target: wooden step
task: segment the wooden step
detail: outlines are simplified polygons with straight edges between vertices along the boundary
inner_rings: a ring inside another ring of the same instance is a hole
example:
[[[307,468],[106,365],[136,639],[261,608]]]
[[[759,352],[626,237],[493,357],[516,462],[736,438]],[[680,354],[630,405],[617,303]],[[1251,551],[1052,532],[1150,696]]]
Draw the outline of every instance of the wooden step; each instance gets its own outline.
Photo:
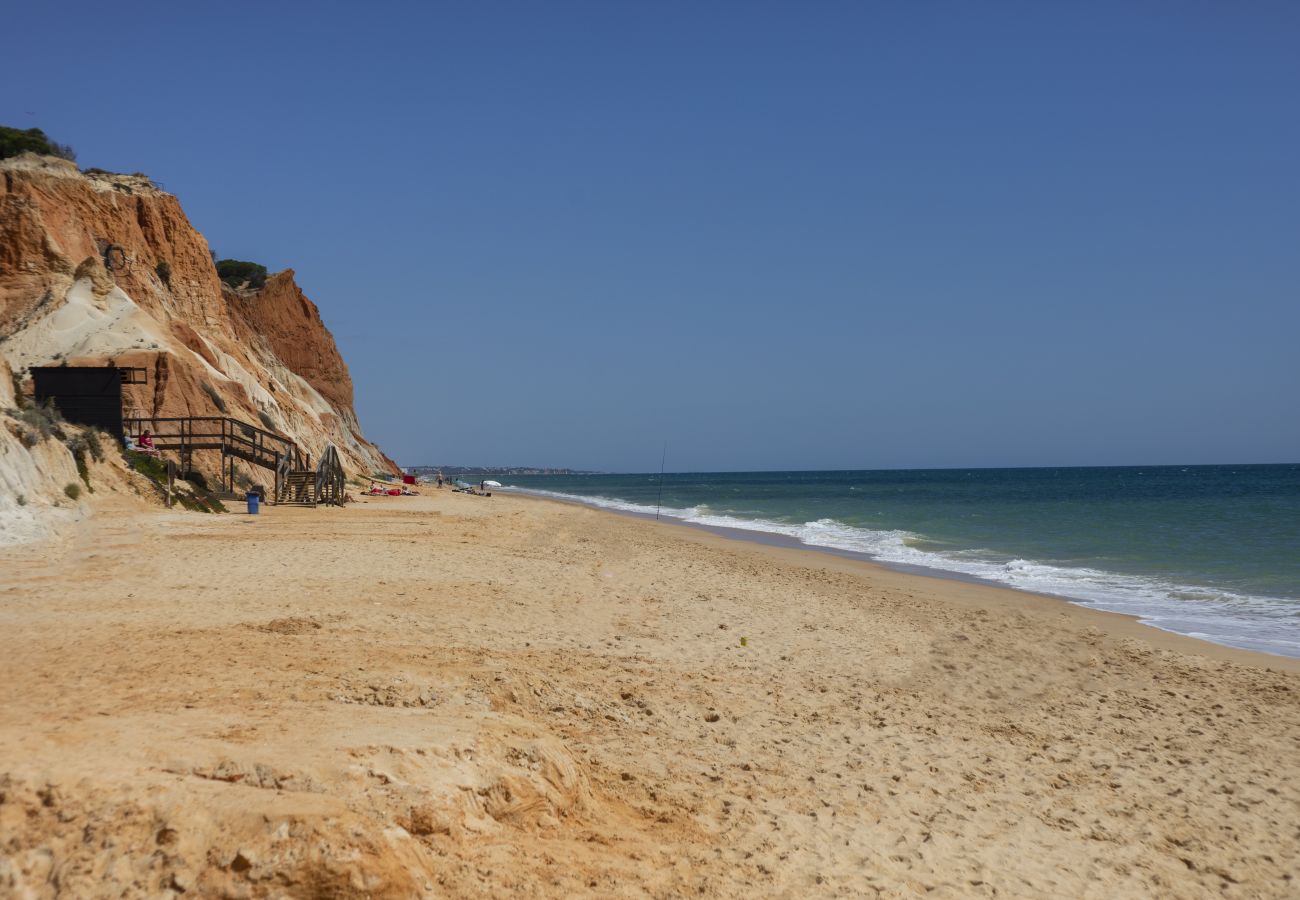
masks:
[[[284,477],[280,484],[280,489],[276,505],[316,507],[318,500],[316,496],[316,472],[309,470],[290,470]]]

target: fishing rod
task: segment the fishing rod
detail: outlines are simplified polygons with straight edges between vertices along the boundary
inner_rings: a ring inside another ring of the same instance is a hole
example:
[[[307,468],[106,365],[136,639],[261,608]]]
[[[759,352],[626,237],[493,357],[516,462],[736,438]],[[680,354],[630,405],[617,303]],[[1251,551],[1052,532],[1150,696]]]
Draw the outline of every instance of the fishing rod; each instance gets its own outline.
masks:
[[[666,459],[666,439],[663,448],[663,452],[661,458],[661,468],[659,482],[658,497],[656,511],[656,522],[660,517],[660,513],[662,502],[662,498],[664,475],[664,466]]]

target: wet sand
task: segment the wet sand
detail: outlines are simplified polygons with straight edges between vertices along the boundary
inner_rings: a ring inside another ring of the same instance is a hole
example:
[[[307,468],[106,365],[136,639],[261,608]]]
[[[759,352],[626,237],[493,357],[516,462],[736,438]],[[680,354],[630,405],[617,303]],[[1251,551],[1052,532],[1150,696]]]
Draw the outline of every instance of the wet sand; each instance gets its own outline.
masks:
[[[342,510],[267,509],[260,517],[164,513],[110,504],[59,542],[0,551],[0,895],[35,896],[792,896],[1293,896],[1300,869],[1300,664],[1158,632],[1129,618],[985,585],[922,577],[828,554],[758,544],[566,504],[515,496],[473,497],[426,489],[424,497],[371,499]]]

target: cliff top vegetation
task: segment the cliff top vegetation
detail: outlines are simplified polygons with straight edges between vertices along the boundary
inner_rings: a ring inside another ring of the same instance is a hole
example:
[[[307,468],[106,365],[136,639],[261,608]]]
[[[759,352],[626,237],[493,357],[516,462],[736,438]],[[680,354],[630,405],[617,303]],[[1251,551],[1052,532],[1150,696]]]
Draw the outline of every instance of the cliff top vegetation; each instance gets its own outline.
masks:
[[[76,161],[76,153],[70,146],[52,141],[40,128],[33,128],[24,130],[0,125],[0,159],[8,158],[26,152],[31,152],[43,155],[51,155],[71,161]]]
[[[219,277],[224,283],[233,288],[247,288],[256,290],[264,287],[268,274],[268,269],[263,265],[252,262],[230,259],[216,260],[216,266]]]

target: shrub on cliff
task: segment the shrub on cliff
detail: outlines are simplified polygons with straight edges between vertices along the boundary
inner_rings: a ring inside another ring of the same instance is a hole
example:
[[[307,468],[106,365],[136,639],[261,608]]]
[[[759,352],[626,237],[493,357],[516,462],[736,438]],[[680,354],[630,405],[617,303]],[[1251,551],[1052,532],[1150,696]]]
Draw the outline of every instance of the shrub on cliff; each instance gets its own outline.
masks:
[[[237,288],[244,286],[256,290],[264,286],[267,278],[268,272],[265,266],[252,262],[229,259],[217,261],[216,266],[219,277],[223,282],[232,287]]]
[[[51,399],[42,403],[29,405],[10,411],[10,415],[21,423],[22,431],[21,439],[25,446],[32,447],[53,436],[62,439],[66,436],[61,427],[65,420]]]
[[[51,155],[75,162],[76,154],[70,146],[51,141],[41,129],[37,128],[22,130],[0,125],[0,159],[16,156],[25,152],[32,152],[43,155]]]
[[[89,467],[87,457],[90,451],[90,441],[86,438],[85,433],[77,433],[71,435],[65,440],[65,444],[71,452],[79,475],[89,491],[93,493],[95,488],[91,485]]]

